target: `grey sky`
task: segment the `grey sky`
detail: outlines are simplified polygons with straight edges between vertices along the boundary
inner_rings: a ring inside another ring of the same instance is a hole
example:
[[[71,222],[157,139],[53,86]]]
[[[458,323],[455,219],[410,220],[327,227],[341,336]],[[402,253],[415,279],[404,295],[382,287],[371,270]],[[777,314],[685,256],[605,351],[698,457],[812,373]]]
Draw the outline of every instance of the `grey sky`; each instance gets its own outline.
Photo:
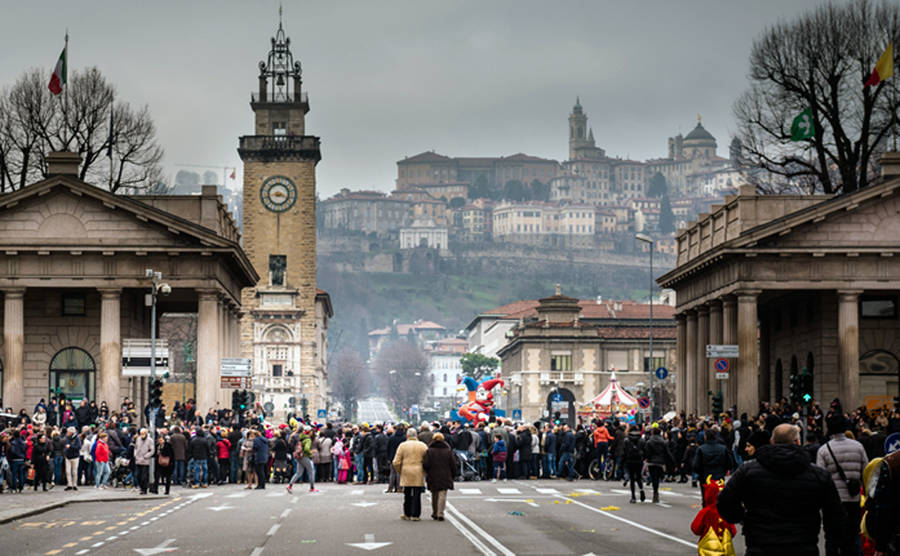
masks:
[[[642,159],[665,155],[667,136],[693,128],[698,111],[724,154],[734,125],[730,105],[745,87],[750,42],[768,25],[817,4],[810,1],[541,1],[326,1],[314,2],[284,1],[284,22],[296,58],[302,61],[311,107],[306,130],[321,137],[323,158],[318,167],[319,193],[324,199],[343,187],[392,189],[398,159],[430,149],[452,156],[496,156],[520,152],[563,160],[567,152],[567,114],[579,94],[598,143],[609,155]],[[6,2],[0,22],[0,84],[7,86],[27,67],[43,67],[49,77],[69,27],[71,69],[95,65],[118,87],[120,98],[152,108],[169,175],[182,163],[238,166],[237,136],[253,132],[248,94],[256,88],[257,64],[266,55],[277,24],[277,1],[175,2],[157,0],[150,2]]]

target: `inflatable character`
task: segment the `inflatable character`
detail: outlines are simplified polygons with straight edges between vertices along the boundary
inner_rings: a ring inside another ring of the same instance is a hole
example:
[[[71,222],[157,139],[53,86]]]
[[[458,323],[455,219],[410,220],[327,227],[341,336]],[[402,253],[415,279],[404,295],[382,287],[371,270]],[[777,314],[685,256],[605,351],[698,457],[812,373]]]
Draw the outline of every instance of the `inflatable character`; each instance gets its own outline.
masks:
[[[458,415],[474,423],[489,420],[489,414],[494,404],[494,399],[492,391],[497,385],[504,386],[505,384],[503,380],[499,378],[489,378],[479,383],[470,377],[463,377],[458,382],[463,384],[468,391],[468,400],[459,407],[457,411]]]
[[[719,515],[716,504],[719,492],[724,485],[724,480],[715,481],[708,475],[706,483],[702,485],[703,489],[703,508],[698,512],[691,525],[692,532],[700,538],[698,545],[698,555],[703,556],[735,556],[735,551],[732,542],[736,529],[734,525],[723,520]]]

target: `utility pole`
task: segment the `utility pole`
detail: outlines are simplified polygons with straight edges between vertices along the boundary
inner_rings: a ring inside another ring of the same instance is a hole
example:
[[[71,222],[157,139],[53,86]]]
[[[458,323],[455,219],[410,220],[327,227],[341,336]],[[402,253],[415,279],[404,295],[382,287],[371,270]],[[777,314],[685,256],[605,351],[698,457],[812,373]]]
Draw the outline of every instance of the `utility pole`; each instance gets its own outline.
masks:
[[[150,387],[148,390],[152,391],[156,376],[156,316],[157,296],[159,292],[167,296],[171,291],[171,287],[167,284],[161,282],[162,278],[162,273],[149,268],[145,270],[145,276],[151,279],[151,292],[150,296],[151,314],[150,324],[151,328],[150,373]],[[153,444],[154,452],[157,448],[156,429],[156,416],[159,408],[152,400],[151,394],[150,407],[150,437]],[[155,474],[155,457],[151,457],[149,465],[149,482],[154,482]]]

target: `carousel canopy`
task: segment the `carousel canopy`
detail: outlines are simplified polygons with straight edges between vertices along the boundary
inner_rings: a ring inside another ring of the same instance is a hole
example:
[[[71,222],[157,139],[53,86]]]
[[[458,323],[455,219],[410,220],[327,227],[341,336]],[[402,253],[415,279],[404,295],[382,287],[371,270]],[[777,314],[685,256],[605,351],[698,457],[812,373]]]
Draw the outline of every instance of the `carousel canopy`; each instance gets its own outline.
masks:
[[[618,385],[614,371],[611,375],[608,386],[597,396],[584,405],[591,405],[596,407],[627,406],[633,406],[638,404],[637,400]]]

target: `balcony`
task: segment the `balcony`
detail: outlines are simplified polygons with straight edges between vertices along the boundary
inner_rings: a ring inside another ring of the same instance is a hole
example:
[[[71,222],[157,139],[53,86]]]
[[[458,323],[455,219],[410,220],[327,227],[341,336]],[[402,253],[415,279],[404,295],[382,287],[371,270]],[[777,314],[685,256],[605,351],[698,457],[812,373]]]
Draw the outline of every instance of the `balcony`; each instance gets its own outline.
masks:
[[[320,139],[314,136],[268,135],[249,135],[240,137],[239,142],[239,153],[242,158],[249,158],[253,160],[270,161],[301,159],[312,159],[317,162],[321,159],[320,148]]]
[[[267,91],[266,100],[261,102],[278,104],[279,103],[293,104],[296,103],[304,104],[308,104],[308,96],[306,92],[302,92],[297,100],[295,95],[282,92],[276,92],[273,97],[271,91]],[[260,93],[254,92],[251,95],[251,103],[260,103],[259,94]]]
[[[253,382],[255,389],[269,391],[292,392],[298,392],[301,388],[301,382],[299,374],[292,376],[282,376],[278,377],[274,376],[255,376]]]
[[[558,383],[570,383],[576,385],[584,385],[584,371],[540,371],[539,381],[541,385],[546,385]]]

